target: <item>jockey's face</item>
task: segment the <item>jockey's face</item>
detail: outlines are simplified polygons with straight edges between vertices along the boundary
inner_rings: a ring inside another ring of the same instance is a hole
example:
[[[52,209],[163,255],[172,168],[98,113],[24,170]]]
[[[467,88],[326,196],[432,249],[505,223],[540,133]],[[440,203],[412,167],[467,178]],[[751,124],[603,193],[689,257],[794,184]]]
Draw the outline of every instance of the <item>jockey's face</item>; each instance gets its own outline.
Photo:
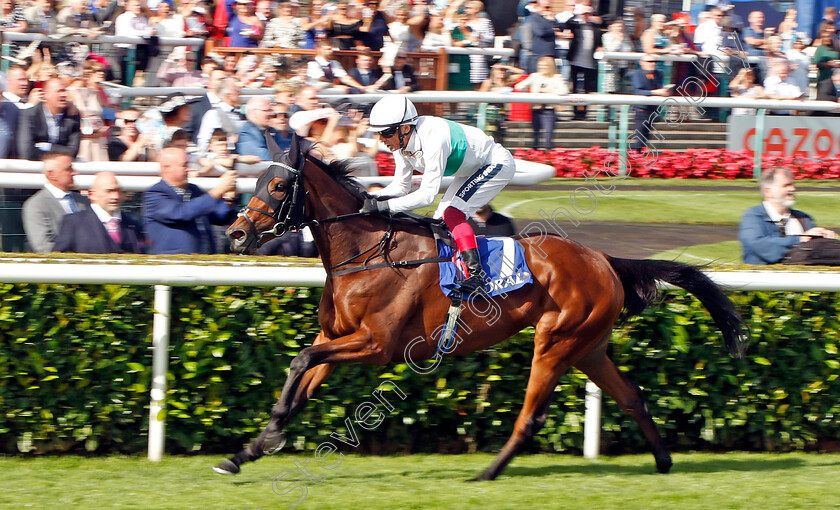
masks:
[[[386,133],[380,132],[380,137],[383,143],[393,152],[398,150],[404,148],[408,140],[407,134],[411,131],[411,125],[400,125],[398,130],[393,132],[390,136],[385,136]],[[403,142],[401,143],[399,134],[400,132],[404,133]]]

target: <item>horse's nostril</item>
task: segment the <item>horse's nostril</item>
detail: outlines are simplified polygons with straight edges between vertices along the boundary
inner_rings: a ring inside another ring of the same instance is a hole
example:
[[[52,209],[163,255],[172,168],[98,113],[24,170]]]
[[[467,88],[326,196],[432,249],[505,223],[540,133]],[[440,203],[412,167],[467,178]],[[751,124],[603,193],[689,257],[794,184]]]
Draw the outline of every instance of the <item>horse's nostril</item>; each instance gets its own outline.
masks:
[[[235,230],[231,232],[230,232],[229,236],[232,240],[237,241],[244,238],[246,235],[244,231],[242,230]]]

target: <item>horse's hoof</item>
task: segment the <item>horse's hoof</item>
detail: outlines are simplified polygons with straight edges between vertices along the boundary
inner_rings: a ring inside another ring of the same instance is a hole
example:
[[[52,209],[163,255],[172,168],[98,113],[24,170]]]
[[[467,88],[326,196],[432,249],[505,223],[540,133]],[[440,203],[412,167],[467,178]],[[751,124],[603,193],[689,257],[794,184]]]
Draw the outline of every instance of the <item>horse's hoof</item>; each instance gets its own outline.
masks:
[[[672,459],[668,458],[661,461],[657,461],[656,466],[658,473],[663,474],[668,474],[672,466]]]
[[[285,434],[281,432],[275,436],[267,437],[263,440],[263,453],[266,455],[272,455],[278,452],[282,449],[286,442],[286,438]]]
[[[228,475],[234,475],[240,472],[240,468],[235,463],[228,459],[226,459],[213,467],[213,471],[219,474]]]
[[[485,472],[467,480],[465,481],[469,482],[488,481],[494,480],[495,478],[494,476],[490,475]]]

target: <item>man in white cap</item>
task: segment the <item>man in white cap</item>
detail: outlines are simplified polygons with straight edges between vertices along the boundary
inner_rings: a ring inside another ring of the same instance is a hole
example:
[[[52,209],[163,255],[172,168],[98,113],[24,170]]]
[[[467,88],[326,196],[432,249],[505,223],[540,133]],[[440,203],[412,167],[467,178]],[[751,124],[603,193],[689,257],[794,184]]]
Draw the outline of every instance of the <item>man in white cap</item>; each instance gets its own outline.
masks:
[[[395,154],[395,179],[382,190],[372,193],[373,198],[366,200],[361,212],[402,212],[429,206],[435,201],[444,176],[454,176],[433,217],[443,219],[451,232],[467,270],[467,278],[459,283],[462,292],[484,294],[485,290],[480,260],[474,231],[467,219],[482,206],[490,202],[505,186],[515,174],[514,160],[510,152],[479,129],[434,116],[419,116],[415,107],[409,99],[402,95],[389,95],[379,100],[371,110],[370,128],[379,133],[384,144]],[[419,188],[411,193],[411,177],[414,170],[424,173]]]

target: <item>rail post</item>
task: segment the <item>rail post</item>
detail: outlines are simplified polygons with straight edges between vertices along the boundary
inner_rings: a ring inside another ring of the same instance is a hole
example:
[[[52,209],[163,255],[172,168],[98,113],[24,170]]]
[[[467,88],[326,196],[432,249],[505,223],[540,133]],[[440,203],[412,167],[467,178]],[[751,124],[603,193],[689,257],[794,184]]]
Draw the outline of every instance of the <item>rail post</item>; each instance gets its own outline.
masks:
[[[165,418],[162,413],[165,408],[165,400],[167,384],[169,337],[170,331],[171,286],[166,285],[155,285],[153,333],[153,365],[150,398],[151,396],[149,423],[148,460],[155,462],[160,461],[164,453],[165,435]]]

